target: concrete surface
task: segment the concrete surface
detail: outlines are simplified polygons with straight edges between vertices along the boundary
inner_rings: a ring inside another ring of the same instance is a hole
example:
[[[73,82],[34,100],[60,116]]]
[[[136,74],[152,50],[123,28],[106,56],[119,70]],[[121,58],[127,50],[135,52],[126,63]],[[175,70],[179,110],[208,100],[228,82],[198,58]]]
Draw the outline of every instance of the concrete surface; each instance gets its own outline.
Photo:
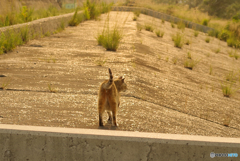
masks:
[[[69,21],[71,20],[74,14],[75,13],[71,13],[67,14],[44,18],[36,20],[26,23],[3,27],[0,28],[0,34],[2,33],[6,34],[5,35],[9,33],[9,31],[15,31],[13,32],[18,33],[22,30],[21,29],[28,27],[29,31],[30,31],[30,35],[35,35],[35,37],[40,37],[45,34],[47,33],[51,34],[56,31],[60,27],[62,22],[64,22],[64,26],[68,26]],[[82,14],[83,12],[84,11],[79,11],[78,14]]]
[[[81,129],[46,127],[10,125],[2,124],[0,126],[0,160],[30,160],[28,161],[37,160],[83,160],[90,161],[105,160],[128,161],[161,160],[205,160],[203,161],[213,160],[210,156],[210,152],[221,153],[240,153],[240,139],[234,138],[212,137],[184,135],[169,134],[151,133],[129,132],[119,131],[101,130]],[[213,158],[216,160],[230,160],[230,158]],[[233,157],[231,161],[239,160],[239,158]]]
[[[166,21],[176,23],[174,24],[180,23],[184,23],[186,27],[197,30],[207,33],[212,30],[214,30],[215,29],[202,25],[198,24],[193,22],[178,18],[178,17],[173,16],[163,13],[155,11],[150,9],[139,7],[131,7],[119,6],[115,6],[111,9],[114,11],[126,11],[130,12],[138,10],[143,14],[145,14],[156,18],[163,19]]]

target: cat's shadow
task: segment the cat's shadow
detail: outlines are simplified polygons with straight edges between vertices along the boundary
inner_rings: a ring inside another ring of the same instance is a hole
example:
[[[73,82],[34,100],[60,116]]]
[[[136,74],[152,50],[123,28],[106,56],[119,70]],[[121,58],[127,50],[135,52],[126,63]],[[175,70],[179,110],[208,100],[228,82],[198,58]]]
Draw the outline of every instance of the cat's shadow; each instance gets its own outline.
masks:
[[[112,124],[108,122],[109,123],[107,123],[103,126],[98,126],[98,129],[109,130],[116,130],[119,128],[115,126],[112,126]]]

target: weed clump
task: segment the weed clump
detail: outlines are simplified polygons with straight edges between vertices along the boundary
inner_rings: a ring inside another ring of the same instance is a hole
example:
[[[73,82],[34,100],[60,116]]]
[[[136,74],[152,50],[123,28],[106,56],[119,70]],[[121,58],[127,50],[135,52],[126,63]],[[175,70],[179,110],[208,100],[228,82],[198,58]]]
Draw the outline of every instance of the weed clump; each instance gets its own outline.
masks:
[[[136,21],[137,20],[137,16],[134,16],[133,19],[133,21]]]
[[[185,24],[183,22],[179,22],[177,25],[177,28],[182,30],[182,32],[185,28]]]
[[[230,97],[233,93],[233,91],[232,87],[233,83],[224,83],[226,84],[221,84],[222,91],[224,96],[226,97]]]
[[[106,20],[108,23],[107,27],[105,26],[102,32],[98,34],[96,39],[97,39],[99,45],[102,45],[106,50],[111,51],[116,51],[118,48],[121,40],[123,36],[123,35],[120,30],[119,28],[120,28],[116,23],[113,29],[110,29],[109,24],[109,14]]]
[[[156,32],[155,30],[155,35],[156,33],[157,37],[161,37],[161,39],[164,35],[164,32],[159,30],[157,30]]]
[[[146,24],[145,25],[145,30],[152,32],[153,32],[154,29],[152,25]]]
[[[219,31],[215,30],[212,30],[208,31],[208,36],[210,36],[218,38],[219,34]]]
[[[222,31],[219,35],[219,39],[224,41],[228,41],[227,40],[230,36],[230,32],[227,30],[222,30]]]
[[[172,36],[172,40],[174,41],[174,45],[175,47],[182,48],[183,44],[183,36],[179,33],[175,34],[177,35]]]
[[[233,51],[235,52],[231,51],[229,52],[229,56],[232,57],[233,57],[237,60],[240,56],[237,52],[237,50]]]
[[[202,21],[202,25],[207,26],[208,26],[208,24],[210,20],[211,19],[205,19]]]
[[[194,32],[194,36],[197,37],[198,37],[199,33],[199,31],[195,30]]]
[[[191,70],[198,64],[196,63],[198,63],[200,62],[192,59],[185,59],[184,63],[184,67]]]
[[[138,10],[136,10],[133,12],[136,17],[139,17],[141,12]]]
[[[205,40],[206,43],[209,43],[210,42],[210,38],[208,36]]]
[[[185,42],[186,45],[190,45],[191,43],[189,39],[188,38]]]
[[[78,9],[76,9],[74,14],[72,18],[69,22],[69,26],[76,26],[83,20],[82,16],[78,15]],[[85,17],[87,16],[85,15],[84,15]]]

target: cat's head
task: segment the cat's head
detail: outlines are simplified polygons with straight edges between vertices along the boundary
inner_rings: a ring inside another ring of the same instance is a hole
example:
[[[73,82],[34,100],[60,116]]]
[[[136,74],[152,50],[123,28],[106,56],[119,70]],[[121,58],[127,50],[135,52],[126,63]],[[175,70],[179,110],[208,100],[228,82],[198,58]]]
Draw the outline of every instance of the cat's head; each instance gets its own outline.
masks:
[[[127,84],[125,82],[125,77],[124,79],[121,75],[117,80],[114,81],[117,88],[119,92],[123,91],[124,93],[127,89]]]

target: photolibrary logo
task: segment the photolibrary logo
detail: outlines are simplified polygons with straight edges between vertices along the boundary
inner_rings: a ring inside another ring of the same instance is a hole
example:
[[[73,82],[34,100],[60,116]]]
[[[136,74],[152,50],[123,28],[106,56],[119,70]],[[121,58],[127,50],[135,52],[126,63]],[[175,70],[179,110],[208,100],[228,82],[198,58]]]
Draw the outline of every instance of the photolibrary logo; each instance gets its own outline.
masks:
[[[211,152],[210,155],[211,158],[218,157],[238,157],[238,153],[217,153]]]
[[[215,153],[213,152],[211,152],[210,155],[211,158],[214,158],[215,157]]]

